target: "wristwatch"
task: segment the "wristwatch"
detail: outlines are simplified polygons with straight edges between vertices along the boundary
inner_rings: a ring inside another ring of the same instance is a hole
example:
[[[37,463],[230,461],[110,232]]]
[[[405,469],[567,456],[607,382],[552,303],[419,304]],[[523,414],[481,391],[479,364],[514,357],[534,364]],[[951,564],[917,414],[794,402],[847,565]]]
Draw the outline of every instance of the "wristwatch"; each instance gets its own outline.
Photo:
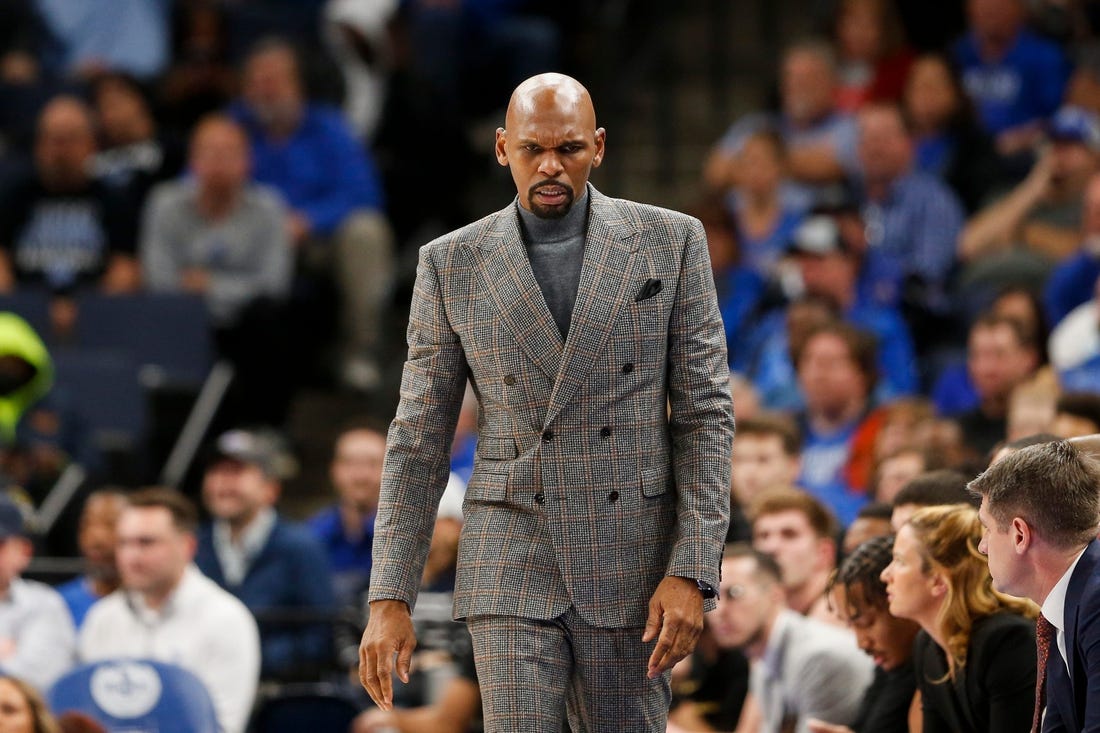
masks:
[[[716,589],[708,583],[697,579],[696,582],[703,599],[711,599],[716,598],[718,594]]]

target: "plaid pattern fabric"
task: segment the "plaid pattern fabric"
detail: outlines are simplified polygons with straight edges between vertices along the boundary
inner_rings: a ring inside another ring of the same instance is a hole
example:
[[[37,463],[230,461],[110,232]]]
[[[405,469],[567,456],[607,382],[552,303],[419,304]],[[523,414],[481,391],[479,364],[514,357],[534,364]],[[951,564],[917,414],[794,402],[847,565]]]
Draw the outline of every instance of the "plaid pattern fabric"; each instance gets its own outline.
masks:
[[[716,587],[729,507],[730,452],[733,428],[724,337],[701,223],[682,214],[602,196],[592,187],[584,259],[568,338],[564,343],[533,275],[519,229],[516,204],[422,247],[408,330],[409,352],[402,379],[400,404],[389,433],[375,538],[370,599],[395,598],[414,604],[432,532],[435,509],[446,482],[450,446],[467,376],[479,401],[478,449],[466,496],[455,593],[455,617],[489,614],[553,620],[572,606],[590,624],[607,627],[643,626],[651,593],[666,573],[703,580]],[[649,279],[660,279],[663,287],[651,297],[635,300]]]
[[[609,732],[664,733],[671,696],[668,672],[651,681],[646,676],[647,662],[655,643],[641,643],[642,628],[603,629],[587,625],[571,607],[559,618],[547,621],[495,616],[472,616],[466,621],[472,636],[486,733],[561,733],[566,714],[572,733]]]

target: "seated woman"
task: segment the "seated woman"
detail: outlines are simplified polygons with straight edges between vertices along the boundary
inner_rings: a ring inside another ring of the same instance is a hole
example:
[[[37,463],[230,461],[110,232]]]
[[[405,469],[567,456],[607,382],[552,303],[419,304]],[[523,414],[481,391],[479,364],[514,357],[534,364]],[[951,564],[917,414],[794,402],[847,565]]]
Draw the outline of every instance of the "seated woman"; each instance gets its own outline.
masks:
[[[912,661],[913,642],[920,629],[916,622],[890,615],[887,594],[881,575],[892,559],[893,537],[883,536],[864,541],[850,554],[831,578],[826,592],[830,607],[855,634],[857,643],[876,663],[874,680],[865,693],[857,718],[851,727],[838,726],[815,720],[809,723],[810,733],[907,733],[912,719],[919,720],[920,708],[915,708],[916,681]]]
[[[977,549],[983,531],[974,508],[961,504],[921,508],[901,527],[895,540],[892,560],[882,573],[892,615],[917,621],[922,630],[915,640],[913,656],[917,685],[922,697],[923,733],[1026,733],[1031,728],[1036,674],[1035,618],[1038,609],[1029,602],[1005,596],[993,590],[986,560]]]

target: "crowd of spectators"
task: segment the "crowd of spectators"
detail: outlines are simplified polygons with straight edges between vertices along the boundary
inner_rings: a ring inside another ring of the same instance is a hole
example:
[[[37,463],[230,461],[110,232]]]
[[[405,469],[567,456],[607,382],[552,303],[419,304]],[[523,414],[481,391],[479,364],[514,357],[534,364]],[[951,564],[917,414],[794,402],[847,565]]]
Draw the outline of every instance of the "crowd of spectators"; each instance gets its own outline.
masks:
[[[224,730],[244,730],[261,681],[336,679],[352,698],[355,634],[361,627],[388,414],[345,425],[332,447],[330,503],[301,525],[278,511],[290,451],[273,430],[220,430],[198,463],[201,491],[193,502],[175,490],[102,488],[85,496],[73,535],[85,572],[55,589],[22,576],[33,560],[33,511],[68,459],[90,464],[62,393],[49,393],[54,370],[46,344],[64,343],[80,322],[80,294],[184,293],[202,297],[215,349],[237,371],[218,424],[284,427],[293,396],[312,379],[376,398],[397,355],[388,340],[400,320],[414,246],[471,218],[464,195],[472,173],[468,126],[496,113],[516,81],[565,61],[569,26],[524,2],[117,0],[10,0],[10,22],[0,29],[0,295],[39,291],[51,300],[46,333],[0,313],[0,437],[6,445],[2,467],[15,503],[0,502],[0,668],[31,685],[0,676],[0,694],[48,717],[37,695],[77,663],[135,654],[188,667],[207,685]],[[972,695],[973,708],[960,710],[944,685],[922,685],[923,708],[911,709],[916,667],[958,686],[960,659],[989,676],[1010,666],[1015,676],[990,683],[1017,702],[1030,700],[1031,605],[988,593],[984,565],[956,557],[979,530],[964,484],[994,458],[1043,432],[1063,439],[1100,432],[1100,29],[1078,3],[966,0],[935,9],[894,0],[837,0],[817,35],[789,44],[777,62],[777,107],[733,119],[700,168],[701,204],[726,331],[737,420],[729,534],[719,603],[695,655],[676,669],[670,731],[747,730],[794,723],[817,733],[906,730],[915,720],[949,729],[965,718],[988,730],[1025,730],[1030,714]],[[466,730],[477,717],[476,674],[459,626],[443,646],[459,675],[398,700],[415,711],[364,712],[354,730]],[[423,584],[425,595],[452,590],[463,486],[473,460],[476,410],[464,410]],[[937,573],[960,586],[967,632],[942,645],[939,598],[913,589]],[[909,555],[931,558],[932,571],[907,564]]]

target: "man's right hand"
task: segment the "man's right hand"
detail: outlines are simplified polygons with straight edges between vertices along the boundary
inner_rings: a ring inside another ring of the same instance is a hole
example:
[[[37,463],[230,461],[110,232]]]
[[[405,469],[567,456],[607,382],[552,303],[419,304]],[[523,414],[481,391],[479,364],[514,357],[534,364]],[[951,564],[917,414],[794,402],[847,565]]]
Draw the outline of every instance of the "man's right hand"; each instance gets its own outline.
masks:
[[[408,684],[411,658],[417,643],[408,606],[403,600],[377,600],[370,603],[370,617],[361,642],[359,653],[359,669],[360,681],[376,705],[383,710],[391,710],[393,706],[392,674],[394,667],[394,656],[397,655],[396,672],[401,681]]]

